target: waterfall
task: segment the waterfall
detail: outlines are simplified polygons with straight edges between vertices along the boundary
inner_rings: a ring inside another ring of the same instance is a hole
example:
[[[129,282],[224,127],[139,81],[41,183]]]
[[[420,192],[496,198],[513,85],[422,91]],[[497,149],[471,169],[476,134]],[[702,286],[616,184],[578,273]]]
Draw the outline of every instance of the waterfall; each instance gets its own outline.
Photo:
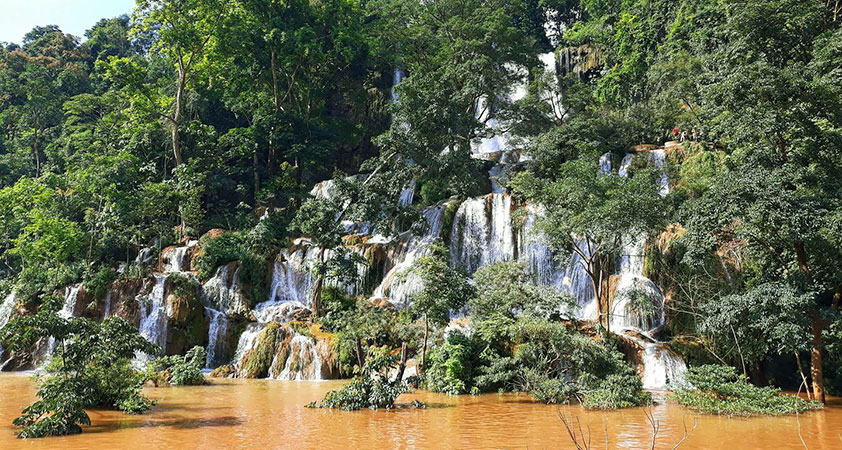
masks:
[[[391,97],[393,102],[399,98],[399,94],[396,91],[396,86],[405,79],[405,74],[402,69],[396,68],[393,73],[393,76],[391,92]]]
[[[16,292],[12,291],[0,304],[0,331],[7,325],[15,311],[16,305]],[[0,347],[0,372],[12,358],[9,358],[4,361],[1,359],[5,353],[1,344]]]
[[[237,347],[235,352],[234,361],[235,366],[239,371],[243,358],[247,352],[253,348],[259,334],[267,325],[263,323],[252,323],[247,325],[246,329],[242,333],[239,338]]]
[[[209,307],[204,307],[205,313],[209,320],[208,343],[207,350],[206,367],[210,368],[214,368],[224,363],[223,358],[226,350],[225,345],[225,338],[228,326],[228,320],[226,315],[222,312]]]
[[[408,241],[405,246],[406,250],[404,255],[398,255],[392,268],[388,271],[379,285],[375,288],[373,298],[388,298],[390,302],[397,305],[406,306],[412,297],[423,289],[423,282],[420,276],[409,271],[418,259],[428,254],[429,247],[439,236],[442,230],[445,204],[426,208],[423,212],[427,225],[427,232],[421,236],[408,236]]]
[[[660,343],[653,343],[645,345],[643,353],[643,362],[644,372],[642,377],[643,387],[646,389],[662,389],[668,386],[681,386],[686,384],[685,377],[687,370],[686,364],[680,357]]]
[[[308,264],[316,260],[318,249],[314,248],[301,248],[293,250],[282,250],[279,260],[274,263],[268,300],[256,306],[255,311],[261,310],[261,314],[275,314],[284,303],[293,303],[302,307],[308,307],[313,287],[315,281],[308,269]]]
[[[191,241],[188,241],[186,245],[173,248],[165,253],[164,258],[166,261],[164,268],[164,273],[182,273],[190,271],[190,264],[189,251],[199,243],[196,239]]]
[[[405,188],[401,192],[399,199],[399,205],[402,207],[406,207],[412,204],[414,199],[415,190],[416,184],[416,180],[414,177]]]
[[[219,267],[212,278],[211,278],[202,285],[202,299],[205,306],[230,315],[239,314],[246,314],[248,309],[241,290],[238,276],[239,268],[235,269],[232,274],[230,270],[232,265],[228,264]]]
[[[684,376],[687,369],[685,363],[663,343],[654,338],[650,332],[663,326],[665,319],[665,299],[663,294],[655,284],[643,275],[646,236],[626,236],[623,240],[623,252],[620,263],[619,275],[620,277],[611,311],[610,320],[613,331],[636,343],[642,349],[643,385],[645,389],[665,389],[670,385],[677,386],[685,383]],[[666,162],[666,156],[663,150],[648,151],[649,162],[662,170]],[[631,153],[624,156],[618,172],[620,176],[627,176],[636,155]],[[669,192],[668,177],[664,173],[660,180],[660,196],[666,196]],[[647,306],[641,309],[642,304]]]
[[[315,340],[313,338],[301,335],[295,335],[289,343],[289,354],[285,363],[283,370],[272,378],[280,380],[318,380],[322,379],[321,373],[322,363]]]
[[[64,319],[70,319],[74,317],[75,310],[79,292],[82,286],[80,283],[66,288],[62,309],[58,311],[58,316]],[[55,351],[56,342],[55,337],[49,336],[47,340],[47,344],[42,356],[41,357],[45,358],[50,355]]]
[[[455,267],[462,267],[470,274],[480,268],[498,262],[517,259],[516,249],[517,245],[517,238],[513,229],[512,212],[512,197],[506,194],[492,194],[487,196],[469,199],[463,202],[460,206],[454,219],[450,240],[450,249],[451,265]]]
[[[69,319],[73,317],[75,312],[78,296],[80,290],[82,286],[81,284],[76,284],[78,285],[71,286],[66,289],[64,301],[62,310],[59,311],[58,315],[65,319]]]
[[[257,321],[261,323],[266,323],[274,321],[281,322],[287,322],[293,319],[293,316],[296,311],[307,308],[303,303],[296,301],[269,301],[258,304],[252,312]]]
[[[112,305],[112,292],[109,290],[106,295],[105,302],[103,317],[103,320],[109,317],[111,313]]]
[[[162,351],[166,352],[166,339],[167,317],[165,301],[165,292],[166,276],[159,275],[155,275],[155,284],[148,296],[143,301],[139,302],[141,315],[140,328],[140,334],[150,342],[156,344],[161,347]],[[138,357],[142,360],[148,360],[148,354],[144,357]]]
[[[502,164],[498,164],[493,167],[489,171],[489,176],[491,183],[491,192],[495,194],[502,193],[508,192],[501,182],[501,179],[504,178],[506,170],[509,165]]]

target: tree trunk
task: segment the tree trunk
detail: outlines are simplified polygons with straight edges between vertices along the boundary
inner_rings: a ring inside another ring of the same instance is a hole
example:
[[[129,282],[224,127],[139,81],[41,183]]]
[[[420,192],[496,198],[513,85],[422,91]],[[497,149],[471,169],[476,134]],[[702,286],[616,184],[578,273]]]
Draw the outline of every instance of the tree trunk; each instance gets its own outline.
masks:
[[[809,400],[813,400],[814,399],[810,390],[810,386],[804,373],[803,366],[801,360],[800,355],[798,351],[796,351],[795,354],[797,365],[802,381],[801,385],[799,387],[799,393],[803,387],[807,395]]]
[[[355,348],[358,365],[361,371],[364,364],[363,350],[362,347],[361,341],[357,338]]]
[[[589,271],[595,298],[597,303],[598,319],[599,323],[605,328],[606,332],[610,332],[610,308],[608,304],[607,291],[603,285],[604,274],[602,265],[597,256],[589,264]]]
[[[253,167],[254,189],[254,206],[257,207],[258,198],[258,194],[260,187],[259,171],[258,152],[258,147],[256,143],[253,154]]]
[[[812,340],[811,359],[811,373],[813,388],[813,393],[815,400],[825,403],[825,399],[822,360],[823,341],[822,336],[824,325],[817,311],[812,319],[812,332],[813,336]],[[802,241],[796,241],[795,245],[797,261],[800,270],[804,275],[810,285],[814,285],[810,270],[805,246]]]
[[[403,378],[406,367],[407,359],[407,343],[402,341],[401,347],[401,351],[400,362],[398,368],[397,375],[395,379],[396,382],[400,382]]]
[[[33,144],[33,150],[36,169],[36,177],[40,177],[41,173],[41,169],[40,152],[39,148],[37,134]]]
[[[316,281],[311,299],[311,305],[314,319],[320,317],[322,313],[321,297],[323,282],[323,277],[319,276]]]
[[[322,292],[324,279],[323,275],[319,274],[315,283],[311,297],[311,306],[313,314],[313,319],[321,317],[322,311]],[[319,264],[320,266],[324,264],[324,259],[325,249],[321,247],[319,254]]]
[[[180,126],[182,118],[183,104],[183,95],[186,83],[186,75],[183,70],[179,70],[174,109],[172,119],[172,134],[171,136],[174,155],[177,166],[183,164],[182,152],[180,146]]]
[[[814,317],[812,323],[812,331],[813,335],[811,355],[811,373],[813,389],[813,395],[815,400],[825,403],[825,397],[823,377],[822,356],[823,341],[822,338],[823,325],[820,318]]]
[[[267,161],[267,171],[270,177],[274,174],[274,169],[276,158],[276,144],[274,139],[275,123],[280,107],[280,102],[278,80],[276,61],[276,51],[274,48],[271,53],[271,66],[273,89],[273,103],[275,116],[273,118],[273,122],[270,128],[269,145]]]
[[[425,326],[422,349],[422,355],[419,374],[422,374],[426,371],[426,352],[428,340],[429,330],[429,324],[428,317],[425,313],[425,320],[424,318]]]

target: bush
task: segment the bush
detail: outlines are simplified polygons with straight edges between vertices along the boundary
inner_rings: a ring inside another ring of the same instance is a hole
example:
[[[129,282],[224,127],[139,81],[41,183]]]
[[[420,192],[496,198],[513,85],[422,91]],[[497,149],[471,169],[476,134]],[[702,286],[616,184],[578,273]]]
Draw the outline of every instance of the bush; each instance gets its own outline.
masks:
[[[455,395],[468,393],[472,388],[476,369],[479,365],[479,354],[482,348],[477,341],[457,332],[450,335],[443,344],[433,349],[429,356],[429,366],[425,373],[427,388],[432,391]]]
[[[648,402],[648,395],[643,393],[640,379],[622,359],[622,354],[609,345],[568,329],[563,323],[540,319],[521,318],[516,321],[509,331],[500,335],[509,336],[515,349],[511,356],[501,358],[489,353],[482,359],[490,363],[477,369],[481,374],[473,380],[480,389],[487,391],[498,388],[529,393],[535,399],[544,403],[565,403],[575,399],[589,400],[585,406],[606,409],[641,405]],[[506,347],[497,343],[498,348]]]
[[[83,279],[85,290],[89,293],[96,299],[101,299],[106,296],[109,285],[113,282],[116,277],[116,272],[105,266],[101,266],[96,269],[90,267],[85,271]]]
[[[334,408],[347,411],[358,410],[365,408],[374,409],[383,408],[388,409],[392,408],[398,396],[407,391],[407,385],[401,380],[389,381],[389,372],[396,367],[397,357],[389,353],[387,347],[380,347],[371,349],[363,367],[350,383],[341,389],[328,392],[320,403],[313,402],[306,406],[313,408]]]
[[[196,258],[196,267],[200,278],[205,279],[212,277],[218,267],[236,261],[240,262],[238,276],[242,284],[244,294],[251,300],[265,298],[268,288],[267,279],[269,275],[265,254],[260,251],[252,250],[258,248],[251,241],[252,234],[245,235],[239,232],[224,233],[213,239],[206,237],[199,241],[203,252]]]
[[[205,349],[199,346],[195,346],[189,350],[185,356],[175,355],[158,358],[150,362],[147,368],[147,376],[156,386],[161,385],[201,385],[207,383],[202,373],[202,368],[204,367],[207,355]]]
[[[447,185],[442,179],[431,179],[424,182],[421,187],[420,192],[422,199],[424,205],[432,205],[448,197]]]
[[[38,378],[38,400],[23,410],[22,415],[12,422],[21,429],[19,437],[28,438],[81,433],[81,425],[89,425],[91,420],[84,409],[98,407],[112,407],[134,415],[147,410],[155,403],[142,395],[141,390],[145,377],[130,365],[136,352],[153,353],[161,350],[143,338],[132,324],[121,318],[111,317],[99,323],[83,318],[62,318],[56,314],[61,304],[61,299],[49,296],[35,315],[17,317],[6,325],[0,333],[0,342],[12,351],[28,348],[39,337],[52,337],[56,347],[46,367],[47,375]]]
[[[782,394],[779,388],[771,387],[758,387],[749,383],[744,375],[738,375],[734,367],[717,365],[706,365],[690,368],[686,379],[694,388],[677,391],[670,397],[681,405],[700,412],[732,416],[781,415],[824,408],[820,402],[807,401],[799,397]]]
[[[642,383],[640,377],[632,373],[627,374],[612,374],[603,379],[590,376],[584,377],[583,382],[589,386],[594,386],[594,389],[586,390],[584,399],[582,403],[586,409],[601,409],[605,410],[641,406],[652,404],[652,395],[642,390]]]
[[[231,262],[240,260],[242,256],[242,247],[245,241],[239,233],[224,233],[217,237],[212,239],[204,237],[201,241],[202,254],[197,258],[196,265],[199,276],[203,279],[207,279],[213,276],[216,269],[221,266]]]

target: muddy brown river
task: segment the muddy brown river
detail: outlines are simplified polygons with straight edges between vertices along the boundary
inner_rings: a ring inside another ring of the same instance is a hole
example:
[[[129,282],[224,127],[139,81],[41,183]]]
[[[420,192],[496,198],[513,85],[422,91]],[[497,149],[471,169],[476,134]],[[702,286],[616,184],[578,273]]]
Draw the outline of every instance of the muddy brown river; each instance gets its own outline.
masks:
[[[509,448],[516,449],[575,448],[559,416],[563,414],[581,423],[584,437],[590,439],[592,449],[611,448],[651,448],[652,427],[646,416],[649,411],[659,425],[655,448],[672,449],[684,436],[684,422],[689,430],[697,417],[697,424],[679,449],[803,449],[798,430],[809,449],[842,449],[842,401],[834,399],[824,411],[784,417],[739,419],[694,414],[673,404],[660,404],[649,409],[638,408],[607,412],[587,411],[577,406],[556,407],[535,403],[526,395],[449,396],[420,391],[402,396],[398,402],[405,405],[416,399],[426,402],[429,408],[347,412],[304,408],[307,403],[321,398],[326,391],[340,387],[344,382],[301,382],[262,380],[214,380],[207,387],[147,388],[146,394],[159,402],[148,414],[132,416],[113,411],[89,411],[92,423],[81,435],[22,441],[16,438],[10,421],[34,398],[35,384],[29,377],[19,374],[1,374],[0,379],[0,449],[145,449],[160,448],[173,449],[306,448],[310,449],[399,448]]]

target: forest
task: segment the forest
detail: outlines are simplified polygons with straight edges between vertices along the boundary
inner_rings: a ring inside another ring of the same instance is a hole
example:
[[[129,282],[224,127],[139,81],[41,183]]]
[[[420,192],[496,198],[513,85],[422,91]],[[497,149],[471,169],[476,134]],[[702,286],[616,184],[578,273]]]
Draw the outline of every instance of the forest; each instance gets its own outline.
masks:
[[[728,415],[776,415],[820,409],[828,396],[842,394],[842,6],[829,0],[139,0],[131,15],[102,19],[82,36],[67,35],[57,26],[36,26],[18,43],[0,43],[0,300],[0,371],[43,369],[36,402],[15,421],[22,438],[75,433],[91,423],[85,409],[104,406],[135,414],[155,406],[143,393],[144,384],[202,384],[215,377],[302,379],[352,378],[351,382],[310,406],[347,409],[392,408],[398,396],[413,387],[456,395],[513,390],[545,403],[580,403],[591,410],[650,405],[650,389],[668,389],[668,399],[694,411]],[[803,393],[800,401],[780,390]]]

